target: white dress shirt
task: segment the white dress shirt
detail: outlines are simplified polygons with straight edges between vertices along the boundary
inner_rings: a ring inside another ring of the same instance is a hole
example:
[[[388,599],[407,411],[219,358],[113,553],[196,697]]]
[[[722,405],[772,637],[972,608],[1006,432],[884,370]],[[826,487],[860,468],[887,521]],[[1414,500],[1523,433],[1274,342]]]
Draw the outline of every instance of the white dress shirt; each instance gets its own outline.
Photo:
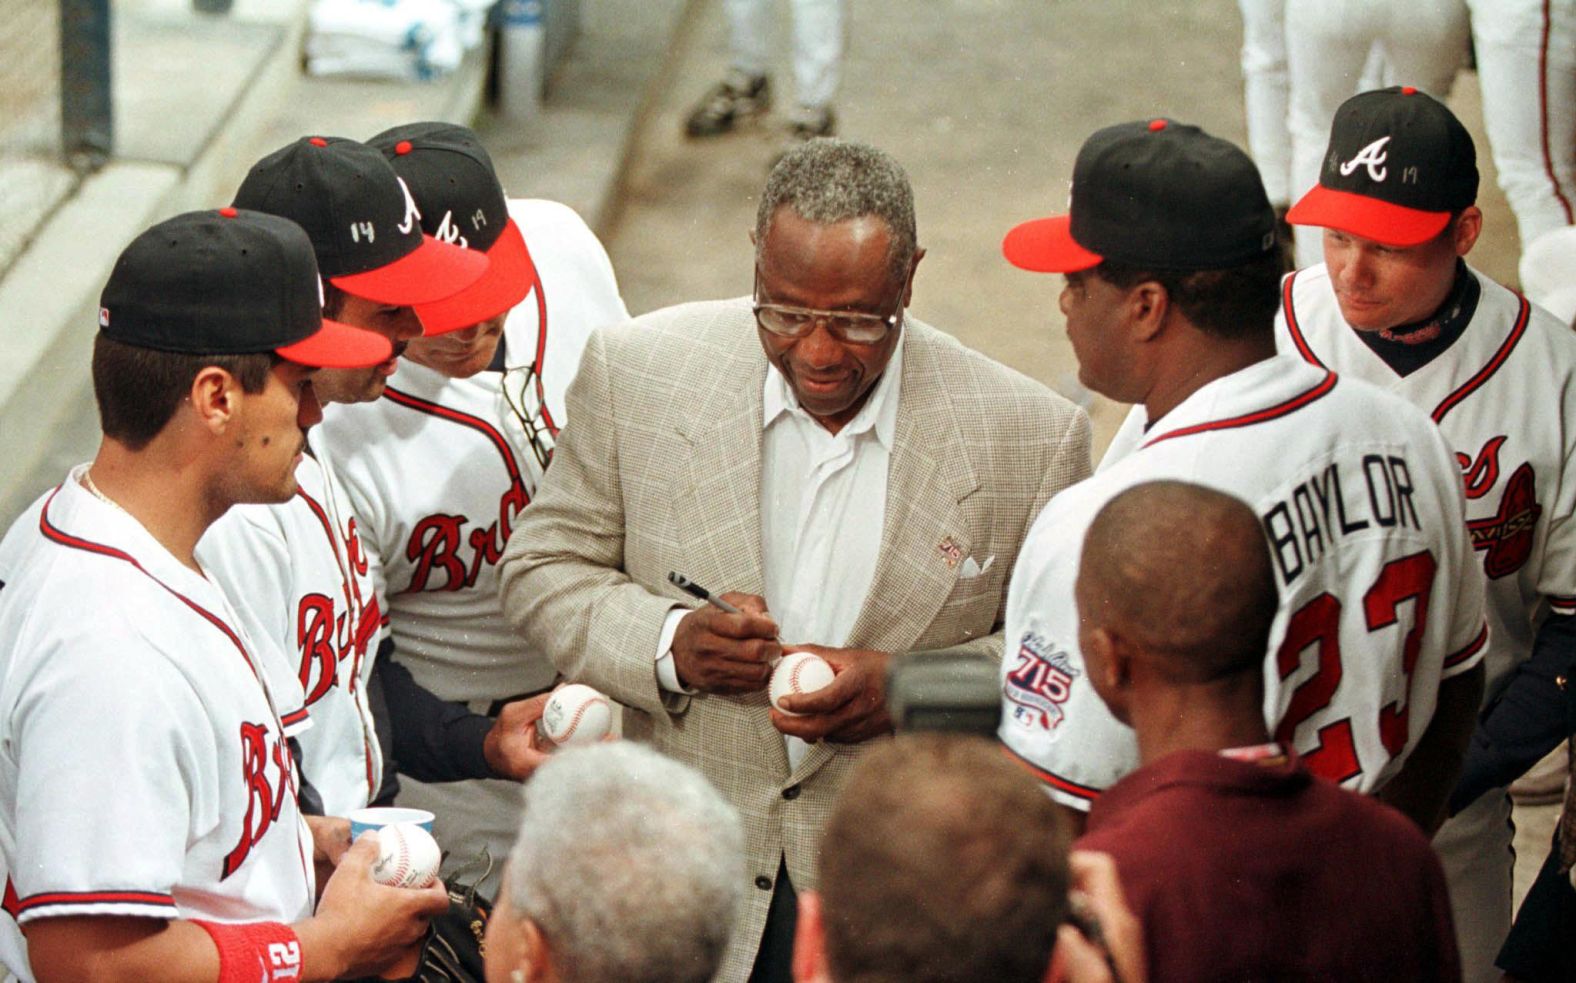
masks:
[[[900,394],[904,341],[900,339],[882,376],[855,417],[834,435],[800,406],[788,382],[775,367],[769,365],[764,382],[761,511],[765,599],[785,647],[805,643],[844,647],[873,581],[883,528],[889,461],[895,434]],[[681,692],[671,652],[672,637],[688,608],[676,608],[669,616],[659,642],[657,673],[662,687]],[[809,748],[801,739],[784,737],[791,768],[797,765]],[[728,585],[706,585],[722,594]]]

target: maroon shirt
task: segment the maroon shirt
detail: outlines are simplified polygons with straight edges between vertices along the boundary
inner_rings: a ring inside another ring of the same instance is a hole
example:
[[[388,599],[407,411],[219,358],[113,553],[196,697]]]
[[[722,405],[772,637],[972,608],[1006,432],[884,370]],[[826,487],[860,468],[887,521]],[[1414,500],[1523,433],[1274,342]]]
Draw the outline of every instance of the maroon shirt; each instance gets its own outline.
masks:
[[[1128,900],[1143,925],[1151,981],[1302,979],[1412,981],[1461,980],[1445,878],[1428,841],[1408,819],[1385,805],[1311,776],[1296,759],[1269,766],[1232,760],[1210,752],[1183,750],[1141,768],[1106,791],[1092,806],[1087,832],[1075,846],[1113,855]]]

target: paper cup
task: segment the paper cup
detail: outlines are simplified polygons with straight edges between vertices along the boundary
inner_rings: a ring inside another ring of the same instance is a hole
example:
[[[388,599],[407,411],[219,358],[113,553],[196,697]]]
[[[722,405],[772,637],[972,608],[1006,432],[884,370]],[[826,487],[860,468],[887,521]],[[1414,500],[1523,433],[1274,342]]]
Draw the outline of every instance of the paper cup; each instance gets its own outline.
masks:
[[[410,823],[420,826],[430,834],[433,830],[435,815],[430,811],[418,809],[394,807],[374,807],[350,811],[346,817],[350,820],[350,835],[353,842],[365,831],[397,823]]]

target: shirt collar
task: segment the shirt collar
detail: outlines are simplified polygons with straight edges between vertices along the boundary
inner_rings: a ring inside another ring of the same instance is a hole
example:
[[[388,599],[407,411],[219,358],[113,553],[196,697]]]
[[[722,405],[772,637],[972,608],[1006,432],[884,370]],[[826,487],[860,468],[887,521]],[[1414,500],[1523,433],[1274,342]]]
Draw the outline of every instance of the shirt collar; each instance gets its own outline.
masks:
[[[900,395],[904,351],[906,347],[906,330],[900,326],[900,338],[888,363],[865,403],[853,419],[839,432],[839,436],[845,433],[851,438],[868,430],[872,431],[883,446],[890,450],[894,441]],[[763,395],[763,430],[770,427],[782,415],[796,415],[819,426],[800,406],[790,386],[775,365],[768,363]]]

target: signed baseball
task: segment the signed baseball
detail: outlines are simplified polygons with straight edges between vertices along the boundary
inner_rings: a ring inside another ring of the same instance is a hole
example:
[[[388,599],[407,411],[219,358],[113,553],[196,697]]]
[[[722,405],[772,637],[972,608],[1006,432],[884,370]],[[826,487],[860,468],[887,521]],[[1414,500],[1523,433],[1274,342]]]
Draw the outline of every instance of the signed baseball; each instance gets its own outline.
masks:
[[[373,879],[378,883],[398,887],[424,888],[436,883],[442,855],[435,840],[425,829],[412,823],[395,823],[378,829],[379,856],[372,868]]]
[[[830,665],[820,657],[810,652],[793,652],[784,655],[772,673],[769,686],[770,704],[785,714],[795,715],[781,707],[780,700],[785,695],[813,692],[826,686],[833,681],[834,673]]]
[[[609,732],[612,721],[611,704],[605,695],[591,687],[581,684],[567,684],[553,692],[538,723],[539,733],[553,743],[562,746],[572,746],[592,743],[602,740]]]

